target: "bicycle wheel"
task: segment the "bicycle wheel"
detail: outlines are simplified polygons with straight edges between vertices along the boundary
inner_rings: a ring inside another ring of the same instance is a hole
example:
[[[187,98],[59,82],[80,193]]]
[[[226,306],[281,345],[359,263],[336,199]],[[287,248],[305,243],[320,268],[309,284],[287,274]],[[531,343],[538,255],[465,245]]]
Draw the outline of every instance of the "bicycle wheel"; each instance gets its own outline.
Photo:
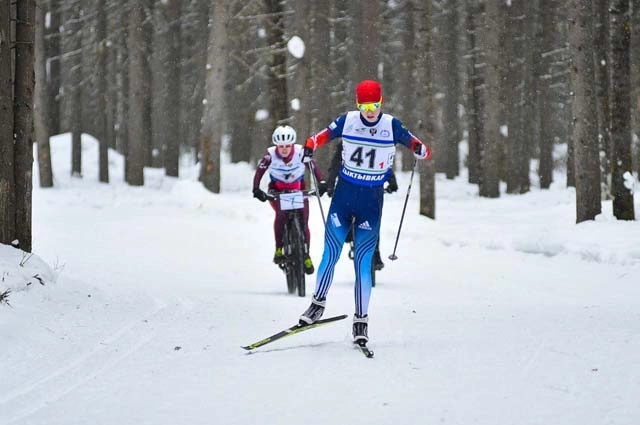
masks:
[[[376,285],[376,276],[375,261],[372,260],[371,265],[371,279],[372,287],[375,287]]]
[[[293,295],[297,291],[299,296],[305,296],[305,285],[304,266],[303,262],[304,258],[304,234],[297,214],[286,221],[285,228],[285,237],[284,252],[286,259],[285,266],[288,292]]]
[[[284,232],[283,237],[283,253],[285,257],[284,268],[286,279],[288,293],[292,294],[296,292],[297,287],[297,283],[296,278],[294,272],[294,268],[290,261],[292,254],[291,255],[292,249],[291,241],[295,234],[295,230],[291,224],[292,220],[288,220],[285,224]]]
[[[304,267],[305,249],[305,241],[304,228],[303,230],[301,215],[298,213],[293,221],[294,235],[291,240],[292,252],[292,264],[295,271],[296,279],[296,285],[298,296],[303,297],[306,295],[306,287]]]

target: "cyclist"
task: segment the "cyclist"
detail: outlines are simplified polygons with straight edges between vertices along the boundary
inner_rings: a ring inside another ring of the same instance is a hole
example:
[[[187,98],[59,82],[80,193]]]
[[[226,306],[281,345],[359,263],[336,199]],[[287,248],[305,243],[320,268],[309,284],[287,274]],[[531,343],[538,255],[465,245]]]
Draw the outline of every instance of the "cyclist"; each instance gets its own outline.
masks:
[[[326,192],[329,197],[332,197],[340,169],[343,161],[342,156],[343,151],[342,144],[338,142],[331,163],[328,170],[326,179],[327,187]],[[378,271],[384,269],[384,263],[382,260],[380,253],[380,239],[378,236],[373,259],[373,268]],[[388,193],[393,193],[397,191],[398,187],[396,178],[392,168],[391,167],[385,190]],[[346,236],[345,243],[349,243],[353,241],[353,227]]]
[[[303,147],[296,144],[296,131],[287,124],[276,128],[272,135],[272,141],[275,146],[269,147],[266,153],[259,162],[253,180],[253,196],[263,202],[268,201],[268,194],[259,188],[261,180],[265,172],[269,171],[270,181],[268,185],[268,192],[281,192],[305,189],[305,166],[309,169],[309,164],[302,163]],[[274,227],[275,244],[274,263],[279,265],[285,262],[282,247],[285,219],[278,202],[269,201],[275,212]],[[310,238],[310,233],[308,225],[309,209],[308,199],[305,198],[303,212],[305,232],[306,253],[304,261],[304,269],[306,274],[312,274],[315,270],[309,254]],[[316,179],[319,183],[320,195],[327,189],[320,170],[313,162]]]
[[[359,344],[368,342],[368,309],[371,293],[371,267],[374,250],[379,234],[383,203],[384,183],[388,178],[395,154],[396,144],[404,145],[419,159],[428,159],[431,153],[430,149],[402,125],[401,121],[391,115],[382,112],[383,99],[381,85],[375,80],[363,80],[356,88],[356,109],[340,115],[326,128],[306,140],[303,161],[310,161],[314,150],[337,138],[342,138],[343,160],[337,185],[332,198],[326,224],[324,250],[316,279],[316,286],[310,307],[300,317],[299,322],[303,325],[315,323],[324,314],[326,297],[332,283],[335,268],[351,223],[355,219],[354,239],[355,243],[355,286],[354,290],[355,312],[353,323],[353,340]]]

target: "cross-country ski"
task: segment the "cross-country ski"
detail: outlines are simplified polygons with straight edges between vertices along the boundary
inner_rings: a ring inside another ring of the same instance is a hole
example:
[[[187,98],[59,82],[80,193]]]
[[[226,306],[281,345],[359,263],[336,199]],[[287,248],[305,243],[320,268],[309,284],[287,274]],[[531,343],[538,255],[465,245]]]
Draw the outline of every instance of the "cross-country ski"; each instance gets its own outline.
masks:
[[[268,337],[253,343],[246,346],[242,346],[243,349],[248,350],[252,350],[263,346],[289,336],[334,322],[345,319],[348,315],[341,315],[319,320],[309,325],[303,325],[297,324]]]

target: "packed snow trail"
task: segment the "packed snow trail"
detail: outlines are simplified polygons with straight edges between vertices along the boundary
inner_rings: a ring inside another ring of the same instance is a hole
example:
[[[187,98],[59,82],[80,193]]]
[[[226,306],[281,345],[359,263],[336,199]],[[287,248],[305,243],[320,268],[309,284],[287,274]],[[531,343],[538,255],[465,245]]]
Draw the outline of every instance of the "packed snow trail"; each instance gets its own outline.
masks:
[[[379,271],[370,306],[369,345],[376,355],[370,362],[356,353],[352,343],[350,319],[285,339],[248,354],[240,346],[293,324],[308,305],[314,279],[307,279],[307,299],[287,294],[283,273],[273,263],[272,210],[251,198],[251,168],[246,164],[224,166],[222,194],[209,194],[197,181],[197,173],[189,168],[180,179],[165,178],[160,170],[145,170],[146,187],[132,188],[117,179],[122,158],[112,157],[112,184],[98,184],[95,169],[85,170],[82,180],[65,176],[69,153],[53,142],[57,186],[49,191],[34,187],[34,252],[57,273],[57,281],[13,291],[10,307],[0,306],[0,425],[150,424],[315,424],[365,422],[371,424],[446,423],[450,424],[511,425],[557,424],[568,425],[636,424],[640,419],[640,253],[640,225],[613,221],[608,203],[596,222],[574,225],[574,193],[560,187],[492,200],[480,199],[464,179],[437,179],[438,217],[435,221],[416,215],[418,189],[413,188],[397,251],[398,259]],[[353,266],[344,249],[328,299],[325,317],[353,312]],[[383,257],[391,253],[404,198],[386,195],[381,238]],[[311,210],[312,256],[317,263],[322,253],[322,222],[317,208]],[[4,267],[13,274],[22,270],[17,259],[1,252]],[[95,146],[88,144],[84,165],[97,164]],[[399,173],[400,194],[408,183],[408,174]]]

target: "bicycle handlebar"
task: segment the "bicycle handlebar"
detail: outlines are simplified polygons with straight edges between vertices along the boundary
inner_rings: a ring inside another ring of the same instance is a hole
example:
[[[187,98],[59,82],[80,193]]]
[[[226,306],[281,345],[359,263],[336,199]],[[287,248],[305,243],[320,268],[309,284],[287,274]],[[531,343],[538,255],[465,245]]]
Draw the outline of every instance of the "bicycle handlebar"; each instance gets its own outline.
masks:
[[[267,193],[267,200],[272,201],[276,201],[278,200],[280,196],[279,195],[283,193],[287,194],[288,193],[295,193],[300,192],[302,193],[304,197],[310,197],[315,196],[316,192],[315,188],[310,190],[296,190],[280,192],[273,192]]]

